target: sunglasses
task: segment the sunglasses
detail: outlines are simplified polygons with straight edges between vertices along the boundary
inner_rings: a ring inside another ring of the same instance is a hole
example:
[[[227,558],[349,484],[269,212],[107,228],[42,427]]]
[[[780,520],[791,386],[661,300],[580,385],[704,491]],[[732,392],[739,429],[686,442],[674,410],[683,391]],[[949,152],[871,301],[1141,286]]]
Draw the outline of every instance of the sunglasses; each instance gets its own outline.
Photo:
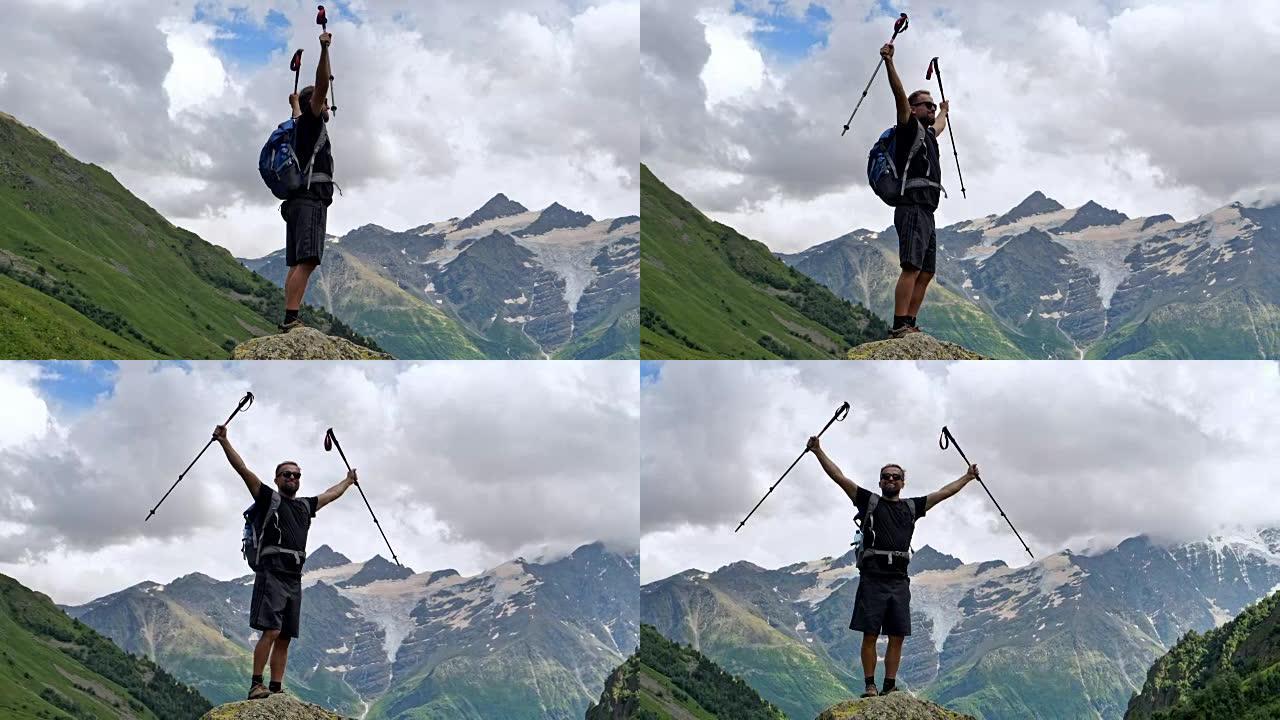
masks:
[[[902,480],[904,475],[899,474],[891,473],[881,473],[880,478],[882,480],[893,481]]]
[[[300,479],[302,475],[301,472],[285,471],[279,472],[279,477],[296,480]]]
[[[912,105],[912,107],[923,105],[927,107],[931,111],[936,111],[938,106],[932,102],[919,102]]]

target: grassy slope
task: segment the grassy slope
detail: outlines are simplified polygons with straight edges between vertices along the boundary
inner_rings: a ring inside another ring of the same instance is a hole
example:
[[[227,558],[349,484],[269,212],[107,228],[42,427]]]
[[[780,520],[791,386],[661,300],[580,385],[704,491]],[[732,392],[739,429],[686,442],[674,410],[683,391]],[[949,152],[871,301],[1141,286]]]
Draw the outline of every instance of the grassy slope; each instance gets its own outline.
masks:
[[[0,306],[20,307],[25,315],[20,329],[0,331],[0,339],[13,339],[14,345],[0,345],[0,357],[226,358],[232,345],[255,335],[272,332],[279,290],[239,265],[230,253],[176,227],[131,194],[103,169],[76,161],[48,139],[0,113],[0,271],[11,279],[0,284]],[[40,289],[44,296],[33,304],[32,287]],[[29,287],[25,291],[14,287],[14,279]],[[43,343],[46,330],[54,334]]]
[[[883,322],[860,307],[841,300],[810,279],[777,260],[763,244],[745,238],[728,227],[712,221],[662,183],[642,165],[641,354],[643,358],[734,358],[769,359],[787,356],[803,359],[843,358],[850,345],[884,336]]]
[[[1280,592],[1249,607],[1227,624],[1204,633],[1189,632],[1151,667],[1141,693],[1132,699],[1125,717],[1129,720],[1265,720],[1280,717]]]
[[[64,718],[115,720],[121,717],[158,720],[198,717],[211,706],[193,689],[180,685],[148,661],[127,654],[84,625],[66,616],[45,597],[30,591],[8,577],[0,576],[0,716],[7,719]]]
[[[335,314],[346,319],[358,331],[371,337],[398,359],[482,359],[484,355],[473,340],[459,325],[442,311],[399,287],[392,281],[349,253],[342,252],[343,263],[326,269],[323,281],[332,286],[327,295],[342,302],[327,305]],[[311,287],[311,295],[323,289]]]

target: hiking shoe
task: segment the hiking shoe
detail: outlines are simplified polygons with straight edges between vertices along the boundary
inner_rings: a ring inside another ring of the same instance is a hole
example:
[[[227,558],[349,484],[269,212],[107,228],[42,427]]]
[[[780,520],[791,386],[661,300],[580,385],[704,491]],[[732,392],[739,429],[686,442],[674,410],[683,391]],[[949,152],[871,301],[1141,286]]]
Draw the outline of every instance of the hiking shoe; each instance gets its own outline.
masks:
[[[889,335],[889,339],[900,339],[904,337],[912,331],[911,326],[904,325],[900,327],[890,330]]]
[[[266,686],[260,683],[254,683],[250,689],[247,699],[252,700],[268,698],[272,693]]]
[[[305,327],[305,323],[299,318],[287,323],[282,323],[278,325],[278,327],[282,333],[287,333],[295,328]]]
[[[924,332],[917,326],[912,325],[907,327],[908,333],[919,333]]]
[[[867,685],[865,692],[860,696],[863,698],[874,697],[880,694],[879,693],[875,685]]]

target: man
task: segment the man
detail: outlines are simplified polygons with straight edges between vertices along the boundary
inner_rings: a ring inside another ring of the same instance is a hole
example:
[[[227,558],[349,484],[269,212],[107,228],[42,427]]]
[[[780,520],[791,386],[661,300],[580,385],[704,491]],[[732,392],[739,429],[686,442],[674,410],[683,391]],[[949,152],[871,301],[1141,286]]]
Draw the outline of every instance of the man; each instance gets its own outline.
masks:
[[[936,268],[936,237],[934,214],[939,204],[941,189],[941,174],[937,136],[945,129],[949,105],[945,100],[938,109],[927,90],[918,90],[907,96],[893,63],[894,45],[886,44],[880,49],[897,108],[897,128],[895,134],[895,166],[910,180],[926,180],[930,185],[923,187],[909,187],[905,194],[905,203],[895,208],[894,223],[898,235],[901,273],[895,289],[894,316],[890,337],[899,338],[919,330],[916,325],[916,317]],[[909,151],[922,133],[924,138],[923,148],[907,166]]]
[[[326,231],[328,206],[332,204],[334,163],[331,145],[324,127],[329,118],[328,94],[331,74],[328,50],[333,34],[326,32],[320,35],[321,53],[317,68],[315,84],[289,97],[296,125],[296,152],[305,174],[314,152],[311,186],[294,191],[279,209],[286,223],[286,263],[289,267],[285,282],[285,318],[279,329],[285,332],[301,326],[299,310],[311,275],[321,262]]]
[[[807,446],[821,464],[824,470],[845,492],[863,516],[863,550],[858,561],[860,577],[850,629],[863,633],[861,656],[866,689],[862,697],[879,695],[875,684],[876,644],[881,633],[888,634],[888,646],[885,656],[884,694],[896,691],[896,678],[905,637],[911,634],[910,609],[910,583],[907,571],[915,522],[936,504],[956,494],[978,475],[977,465],[971,465],[963,476],[928,496],[901,499],[900,493],[905,484],[905,471],[897,464],[888,464],[881,469],[879,484],[881,495],[874,497],[874,508],[868,514],[868,506],[873,504],[873,494],[846,477],[824,452],[817,437],[810,437]]]
[[[311,520],[319,510],[343,495],[350,486],[357,483],[356,470],[350,470],[345,479],[318,496],[301,498],[297,497],[301,476],[297,463],[286,461],[277,466],[274,480],[280,496],[278,511],[271,517],[263,519],[260,559],[251,599],[250,627],[263,632],[255,647],[249,699],[260,699],[283,691],[282,685],[290,641],[299,635],[302,593],[301,580],[307,537]],[[274,491],[263,483],[248,468],[230,443],[225,426],[219,425],[214,429],[213,436],[255,500],[257,517],[263,518],[269,509]],[[271,671],[270,686],[264,686],[262,674],[269,658]]]

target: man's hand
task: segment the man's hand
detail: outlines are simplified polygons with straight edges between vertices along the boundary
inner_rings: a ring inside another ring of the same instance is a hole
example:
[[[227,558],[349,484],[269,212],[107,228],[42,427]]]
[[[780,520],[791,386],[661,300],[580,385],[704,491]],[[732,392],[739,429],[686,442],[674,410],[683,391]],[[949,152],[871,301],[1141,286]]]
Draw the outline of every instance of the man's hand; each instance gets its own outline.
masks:
[[[806,450],[811,452],[818,453],[823,452],[820,443],[820,438],[816,436],[811,436],[807,442]]]
[[[971,464],[966,472],[962,477],[966,482],[971,481],[979,476],[979,470],[977,464]]]
[[[939,107],[942,113],[949,113],[949,101],[944,100],[940,103]]]
[[[298,93],[291,93],[289,97],[289,102],[291,107],[294,108],[298,107],[298,104],[300,100],[300,97]]]
[[[332,39],[332,33],[324,32],[319,37],[320,43],[322,47],[327,48],[330,46]]]
[[[217,425],[212,434],[213,439],[221,444],[225,444],[227,441],[227,428],[223,425]]]
[[[880,55],[886,63],[893,63],[894,51],[895,45],[887,43],[880,50]]]
[[[346,477],[346,482],[350,485],[358,485],[357,471],[353,468],[354,469],[350,469]]]

